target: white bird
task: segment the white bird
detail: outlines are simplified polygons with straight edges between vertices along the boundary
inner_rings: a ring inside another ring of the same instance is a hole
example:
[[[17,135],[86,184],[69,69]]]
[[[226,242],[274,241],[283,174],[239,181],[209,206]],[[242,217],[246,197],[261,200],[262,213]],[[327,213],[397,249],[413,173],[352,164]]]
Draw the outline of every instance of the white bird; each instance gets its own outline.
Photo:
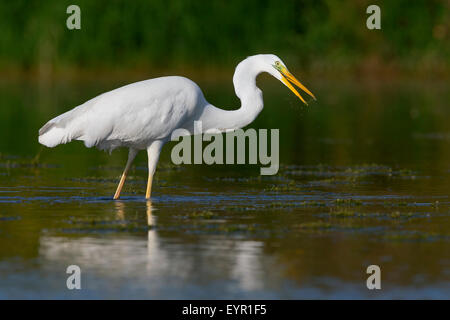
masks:
[[[253,121],[262,110],[263,106],[262,92],[256,85],[256,77],[263,72],[267,72],[282,82],[306,104],[306,102],[289,81],[296,85],[315,99],[314,95],[295,78],[287,69],[284,63],[274,54],[261,54],[248,57],[237,65],[233,78],[235,93],[241,101],[241,108],[230,111],[220,109],[207,102],[201,90],[196,83],[184,77],[170,76],[151,79],[130,84],[102,94],[48,121],[39,131],[39,143],[51,148],[77,139],[83,141],[86,147],[96,146],[98,149],[111,151],[118,147],[129,147],[128,159],[113,199],[118,199],[131,164],[139,150],[148,150],[148,178],[146,198],[150,199],[153,177],[162,147],[170,139],[172,132],[178,129],[186,129],[193,135],[193,121],[201,121],[203,131],[216,129],[222,132],[244,127]]]

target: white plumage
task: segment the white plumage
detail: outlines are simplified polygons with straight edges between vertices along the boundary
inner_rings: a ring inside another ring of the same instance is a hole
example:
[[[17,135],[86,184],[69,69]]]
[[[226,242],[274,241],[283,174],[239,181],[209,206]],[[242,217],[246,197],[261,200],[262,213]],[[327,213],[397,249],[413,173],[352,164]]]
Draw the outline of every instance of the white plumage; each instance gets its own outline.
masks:
[[[102,94],[48,121],[39,131],[39,143],[51,148],[77,139],[83,141],[86,147],[95,146],[100,149],[111,151],[116,148],[124,146],[130,149],[128,161],[114,198],[118,198],[131,163],[139,150],[147,150],[149,158],[149,174],[146,197],[150,197],[152,179],[162,146],[169,140],[173,131],[180,128],[186,129],[193,133],[193,121],[202,121],[202,130],[217,129],[222,131],[244,127],[255,119],[263,107],[262,93],[256,86],[256,76],[262,72],[267,72],[281,81],[306,103],[300,95],[287,80],[291,81],[309,94],[314,97],[287,69],[280,59],[274,55],[255,55],[244,60],[237,66],[233,79],[236,94],[241,99],[241,108],[231,111],[222,110],[208,103],[198,85],[189,79],[177,76],[162,77],[133,83]]]
[[[104,93],[65,113],[49,121],[39,132],[39,142],[49,147],[75,140],[82,140],[87,147],[96,146],[103,150],[112,150],[117,147],[124,146],[146,149],[151,141],[169,138],[172,131],[183,126],[187,121],[198,113],[206,102],[200,89],[193,81],[183,77],[172,76],[152,79],[138,82]]]

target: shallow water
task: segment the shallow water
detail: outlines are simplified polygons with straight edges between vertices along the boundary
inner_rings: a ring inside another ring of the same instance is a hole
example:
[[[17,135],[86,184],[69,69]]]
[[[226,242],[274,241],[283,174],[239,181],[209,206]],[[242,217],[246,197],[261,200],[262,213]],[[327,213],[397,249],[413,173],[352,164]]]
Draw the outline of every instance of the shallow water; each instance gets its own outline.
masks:
[[[1,83],[0,88],[0,286],[0,298],[359,298],[448,298],[450,293],[450,129],[449,94],[443,83],[367,85],[355,83],[312,83],[308,85],[320,100],[304,108],[285,88],[261,81],[266,107],[251,128],[280,128],[280,170],[276,176],[259,176],[259,165],[243,166],[171,165],[170,160],[171,145],[166,146],[155,177],[152,201],[145,201],[146,159],[144,152],[139,155],[127,181],[120,201],[111,200],[126,159],[126,150],[115,151],[111,156],[76,142],[53,149],[41,149],[37,142],[37,130],[49,119],[99,93],[116,87],[117,83],[39,85],[32,83]],[[230,83],[213,85],[199,83],[210,101],[218,105],[237,105]],[[380,265],[382,274],[382,290],[368,290],[366,268],[373,264]],[[67,290],[68,265],[79,265],[82,271],[81,290]]]

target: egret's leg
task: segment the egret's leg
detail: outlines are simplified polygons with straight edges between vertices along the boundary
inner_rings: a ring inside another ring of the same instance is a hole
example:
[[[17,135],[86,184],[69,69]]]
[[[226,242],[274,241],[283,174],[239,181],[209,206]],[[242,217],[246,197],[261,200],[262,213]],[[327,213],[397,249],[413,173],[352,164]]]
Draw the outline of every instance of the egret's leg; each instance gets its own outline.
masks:
[[[149,174],[148,179],[146,193],[146,199],[150,199],[151,193],[152,184],[153,176]]]
[[[126,166],[122,175],[118,186],[114,196],[113,199],[118,199],[120,195],[122,189],[127,176],[127,173],[134,159],[138,152],[138,150],[131,148],[129,150],[128,159],[126,165]]]
[[[163,143],[162,141],[154,141],[148,148],[147,150],[148,154],[148,180],[146,192],[146,199],[150,199],[152,184],[153,177],[159,157]]]

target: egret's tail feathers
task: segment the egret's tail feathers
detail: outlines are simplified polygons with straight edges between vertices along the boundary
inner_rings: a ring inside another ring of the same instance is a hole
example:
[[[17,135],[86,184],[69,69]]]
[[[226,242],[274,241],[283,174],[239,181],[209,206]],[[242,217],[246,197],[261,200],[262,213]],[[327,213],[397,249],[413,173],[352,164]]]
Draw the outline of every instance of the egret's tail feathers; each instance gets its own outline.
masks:
[[[72,140],[77,138],[77,132],[76,127],[72,121],[76,120],[77,110],[81,107],[77,107],[58,116],[52,119],[45,124],[39,131],[39,135],[38,142],[48,147],[54,147],[60,144],[64,144],[69,142]]]
[[[40,144],[44,145],[51,148],[56,146],[60,144],[64,144],[70,142],[72,139],[70,132],[65,128],[56,127],[54,123],[48,123],[39,130],[39,136],[38,140]]]

